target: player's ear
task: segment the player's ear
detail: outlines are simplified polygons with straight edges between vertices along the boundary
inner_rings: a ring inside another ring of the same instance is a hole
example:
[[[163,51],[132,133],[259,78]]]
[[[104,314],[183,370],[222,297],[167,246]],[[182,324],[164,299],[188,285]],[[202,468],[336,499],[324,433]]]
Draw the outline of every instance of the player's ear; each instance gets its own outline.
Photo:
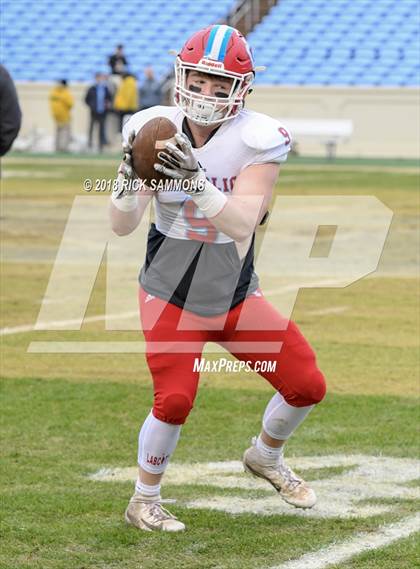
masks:
[[[246,103],[246,99],[247,95],[248,95],[253,92],[253,89],[251,88],[247,90],[243,98],[242,104],[242,108],[245,108]]]

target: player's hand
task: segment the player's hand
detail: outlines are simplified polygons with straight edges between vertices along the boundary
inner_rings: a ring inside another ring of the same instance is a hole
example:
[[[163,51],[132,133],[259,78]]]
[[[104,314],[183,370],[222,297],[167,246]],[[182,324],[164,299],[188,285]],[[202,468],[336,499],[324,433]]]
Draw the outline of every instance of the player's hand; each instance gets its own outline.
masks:
[[[119,166],[117,174],[116,188],[114,189],[115,197],[120,198],[129,193],[132,185],[131,183],[136,177],[132,164],[132,145],[136,135],[134,129],[129,135],[128,142],[123,143],[122,147],[123,149],[123,159]]]
[[[175,145],[168,141],[165,145],[165,152],[159,152],[158,157],[162,163],[156,163],[154,166],[155,170],[168,176],[175,179],[186,179],[192,181],[188,188],[183,190],[189,193],[198,193],[204,190],[204,184],[199,184],[200,181],[205,181],[205,174],[199,163],[193,153],[191,144],[186,135],[178,133],[174,135],[177,145]]]

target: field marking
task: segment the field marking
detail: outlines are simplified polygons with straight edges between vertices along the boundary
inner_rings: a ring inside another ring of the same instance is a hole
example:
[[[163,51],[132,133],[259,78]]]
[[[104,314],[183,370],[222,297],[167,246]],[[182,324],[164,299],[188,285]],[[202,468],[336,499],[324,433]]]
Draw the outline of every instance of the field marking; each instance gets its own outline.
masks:
[[[328,307],[323,309],[308,311],[304,314],[314,316],[321,316],[333,314],[340,314],[349,310],[349,306],[339,306],[335,307]]]
[[[252,513],[259,515],[293,515],[312,518],[363,518],[394,511],[398,505],[390,504],[369,504],[368,500],[383,498],[419,499],[419,488],[406,485],[420,477],[420,460],[362,455],[328,455],[326,456],[292,457],[287,461],[300,471],[316,468],[344,467],[340,474],[310,482],[318,496],[318,503],[311,510],[301,510],[285,504],[265,481],[243,474],[243,465],[239,461],[169,464],[165,477],[165,485],[191,485],[224,488],[224,495],[195,500],[182,505],[188,508],[213,509],[233,514]],[[307,553],[296,559],[265,569],[323,569],[331,565],[348,560],[362,553],[383,547],[408,536],[420,530],[420,513],[391,524],[383,525],[373,532],[358,533],[353,537],[341,542],[335,542],[314,552]],[[104,468],[88,476],[89,480],[101,482],[135,481],[137,477],[137,468]],[[228,488],[259,492],[253,497],[225,496]],[[262,493],[267,494],[264,498],[257,497]]]
[[[382,526],[376,531],[357,535],[353,538],[339,543],[334,543],[330,546],[321,549],[312,553],[304,554],[301,558],[284,563],[280,565],[272,566],[268,569],[323,569],[331,565],[346,561],[365,552],[374,550],[388,545],[396,541],[407,537],[414,533],[420,531],[420,514],[417,514],[403,519],[396,523]]]
[[[38,322],[35,324],[25,324],[12,327],[5,327],[0,329],[0,336],[43,330],[57,330],[61,326],[65,327],[72,324],[79,324],[80,320],[78,319],[57,320],[46,322]],[[108,315],[104,314],[87,317],[83,319],[83,323],[96,322],[106,320],[117,320],[120,318],[129,318],[139,315],[138,311],[130,311],[124,313]],[[269,301],[271,297],[280,296],[296,290],[296,284],[284,285],[270,290],[264,291],[264,295]],[[307,284],[304,288],[341,287],[348,281],[340,281],[336,279],[330,279],[323,281],[315,281]],[[321,316],[331,314],[339,314],[347,310],[348,306],[340,306],[338,307],[329,307],[322,309],[308,312],[308,315],[315,316]],[[69,349],[72,353],[76,353],[77,349],[74,342],[70,342]],[[64,353],[64,342],[60,342],[60,346],[56,348],[60,353]],[[115,353],[122,352],[121,348],[115,342]],[[98,353],[103,342],[98,342],[96,352]],[[136,353],[140,350],[134,347],[131,351]],[[49,353],[56,353],[52,346]],[[37,348],[32,351],[42,351],[41,347]],[[47,300],[47,304],[51,304],[51,300]],[[80,349],[80,353],[84,352]],[[42,342],[43,346],[46,343]]]
[[[147,350],[146,342],[138,341],[31,341],[26,352],[31,353],[56,354],[123,354],[145,354]]]
[[[73,324],[79,324],[80,320],[81,319],[77,318],[76,319],[60,320],[44,322],[38,322],[31,324],[27,324],[11,327],[7,327],[0,329],[0,336],[43,330],[51,330],[50,326],[52,326],[54,331],[57,331],[57,327],[62,326],[67,326]],[[108,315],[104,314],[87,317],[83,319],[83,324],[85,323],[101,321],[107,319],[113,320],[114,319],[133,317],[139,314],[138,311],[131,311],[126,313],[112,314]]]
[[[155,350],[161,353],[165,353],[168,348],[168,343],[164,341],[160,342],[155,342],[149,345],[142,341],[84,341],[33,341],[28,345],[27,353],[102,353],[110,354],[113,353],[129,353],[144,354],[148,351]],[[226,343],[224,347],[212,342],[207,343],[202,351],[205,354],[211,354],[248,353],[252,350],[253,353],[267,353],[267,351],[278,352],[280,348],[278,343],[256,342],[241,342]],[[199,342],[188,342],[186,341],[177,343],[177,354],[190,353],[191,350],[198,351],[202,349],[202,344]]]
[[[68,319],[66,320],[57,320],[45,322],[38,322],[35,324],[25,324],[12,327],[5,327],[0,330],[0,336],[43,330],[51,330],[50,326],[55,330],[61,326],[67,326],[73,324],[79,324],[80,319]],[[122,318],[127,318],[135,316],[139,314],[137,310],[124,313],[107,315],[103,314],[84,318],[83,323],[95,322],[107,319],[112,320]],[[296,290],[296,285],[285,285],[268,291],[263,294],[268,298],[272,296],[284,294]],[[319,281],[308,284],[305,288],[309,288],[313,286],[326,287],[333,285],[338,286],[345,281],[329,280],[322,282]],[[48,300],[49,305],[52,300]]]
[[[376,165],[337,164],[304,164],[290,163],[285,167],[284,172],[288,170],[313,170],[330,172],[331,171],[347,171],[351,172],[358,171],[376,173],[385,173],[417,174],[420,169],[416,166],[388,166],[385,164]],[[38,157],[34,158],[18,157],[9,157],[3,161],[6,168],[9,164],[20,164],[23,162],[30,165],[84,165],[88,167],[100,167],[104,165],[110,165],[117,166],[120,159],[117,155],[104,158],[97,158],[92,161],[91,156],[87,154],[85,158],[58,158]]]
[[[296,509],[283,502],[272,487],[264,481],[244,474],[242,463],[238,461],[182,464],[171,463],[165,474],[165,485],[182,485],[211,486],[222,489],[240,489],[248,491],[258,491],[259,495],[248,498],[236,495],[217,495],[192,500],[184,505],[189,508],[208,509],[234,514],[253,514],[258,516],[273,515],[293,515],[306,518],[338,519],[365,518],[386,513],[396,509],[394,505],[387,503],[369,503],[369,500],[398,499],[414,500],[420,498],[420,489],[406,485],[420,477],[420,460],[360,455],[329,455],[309,457],[291,457],[288,461],[299,473],[311,469],[342,467],[344,472],[310,482],[318,496],[318,501],[315,507],[309,510]],[[105,468],[89,476],[89,479],[101,482],[116,481],[135,481],[137,474],[137,468]]]
[[[311,164],[303,165],[299,165],[291,163],[287,166],[289,170],[290,168],[305,170],[314,170],[327,172],[332,171],[340,171],[342,170],[351,172],[376,173],[385,173],[408,174],[418,174],[420,169],[415,166],[409,166],[403,167],[380,165],[381,166],[365,165],[350,165],[346,164],[338,165],[340,164],[330,165],[309,165]]]
[[[18,157],[8,157],[4,162],[4,166],[6,167],[10,164],[21,164],[22,162],[29,165],[46,165],[51,166],[60,165],[84,165],[89,168],[94,167],[100,167],[104,165],[113,165],[117,167],[121,159],[117,154],[113,159],[111,155],[109,158],[96,158],[92,161],[92,155],[86,154],[86,158],[56,158],[52,157],[50,158],[46,157],[40,158],[36,157],[32,158]]]
[[[40,179],[47,178],[62,179],[66,177],[66,172],[60,171],[47,171],[41,170],[37,171],[29,170],[15,170],[6,168],[2,170],[2,175],[5,179],[22,178]]]
[[[315,172],[311,172],[307,170],[308,171],[303,171],[298,174],[300,175],[292,175],[284,174],[279,178],[282,183],[287,182],[301,182],[306,181],[305,177],[314,176],[314,174],[319,175],[320,178],[324,176],[324,172],[320,171]],[[348,173],[340,175],[340,180],[351,180],[354,176],[354,172],[348,172]]]
[[[0,328],[0,336],[39,331],[57,330],[61,326],[65,327],[72,324],[79,324],[80,319],[57,320],[46,322],[38,322],[34,324],[26,324],[9,327]],[[121,318],[131,318],[138,315],[138,311],[130,311],[124,313],[107,315],[103,314],[87,317],[83,319],[83,323],[97,322],[107,320],[117,320]],[[320,316],[332,314],[339,314],[348,310],[349,306],[340,306],[336,307],[328,307],[321,309],[307,312],[311,316]],[[270,301],[270,297],[280,296],[296,290],[296,285],[285,285],[264,292],[264,296]],[[318,288],[343,285],[344,281],[330,280],[322,282],[318,281],[307,284],[304,288]],[[64,342],[60,342],[55,350],[52,345],[49,353],[65,352],[64,346]],[[69,349],[71,353],[83,352],[81,345],[79,350],[75,347],[76,342],[69,342]],[[105,342],[97,342],[97,347],[94,351],[98,354]],[[115,353],[120,353],[123,349],[115,343]],[[138,353],[139,349],[133,346],[129,351],[134,353]],[[28,351],[42,351],[45,349],[40,346],[38,349],[34,348]],[[111,343],[106,343],[111,350]],[[47,304],[51,304],[51,300],[47,300]],[[45,345],[45,342],[39,342],[40,344]],[[38,342],[32,342],[33,345]]]

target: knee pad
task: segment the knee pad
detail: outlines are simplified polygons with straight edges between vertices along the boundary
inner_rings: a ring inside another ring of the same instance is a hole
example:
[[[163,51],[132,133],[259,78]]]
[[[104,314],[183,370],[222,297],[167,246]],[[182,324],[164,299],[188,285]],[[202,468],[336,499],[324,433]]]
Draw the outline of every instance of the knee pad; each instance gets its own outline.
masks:
[[[292,391],[292,393],[283,395],[287,402],[291,405],[298,407],[313,405],[319,403],[324,397],[326,393],[326,385],[324,376],[321,371],[316,368],[314,371],[306,374],[297,381]]]
[[[169,423],[178,424],[183,424],[192,408],[192,403],[186,395],[179,393],[172,393],[163,398],[161,405],[157,406],[157,409],[154,409],[155,415],[159,419]]]
[[[316,404],[322,401],[326,393],[326,385],[325,378],[321,371],[317,369],[315,372],[313,372],[310,378],[306,395],[311,400],[311,404]]]

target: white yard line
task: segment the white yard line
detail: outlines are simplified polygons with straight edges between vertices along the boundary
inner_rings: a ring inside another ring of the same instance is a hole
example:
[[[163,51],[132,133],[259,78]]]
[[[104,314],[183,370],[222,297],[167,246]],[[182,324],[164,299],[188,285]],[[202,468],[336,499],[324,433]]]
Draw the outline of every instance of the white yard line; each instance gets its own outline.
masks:
[[[31,353],[43,353],[56,354],[63,353],[67,354],[71,353],[90,354],[115,354],[122,353],[126,354],[131,353],[146,353],[146,343],[141,341],[52,341],[31,341],[26,352]]]
[[[61,326],[67,326],[73,324],[79,324],[80,319],[71,319],[67,320],[58,320],[33,324],[27,324],[11,327],[7,327],[0,329],[0,336],[30,332],[37,330],[47,330]],[[125,313],[108,315],[104,314],[84,318],[83,323],[86,323],[100,321],[107,319],[113,320],[114,319],[137,316],[138,312],[129,312]],[[280,295],[291,291],[296,290],[296,285],[286,285],[264,293],[266,297]],[[339,285],[340,283],[335,280],[327,280],[329,281],[308,283],[307,287],[316,286],[331,286],[332,284]]]
[[[120,353],[146,353],[146,347],[149,351],[154,350],[163,354],[168,348],[167,342],[156,342],[148,345],[142,341],[31,341],[28,348],[28,353],[99,353],[103,354]],[[265,353],[269,350],[278,351],[278,344],[262,342],[234,342],[233,347],[226,343],[226,349],[212,342],[208,342],[202,350],[203,354],[226,354],[228,349],[237,353]],[[177,346],[177,354],[188,353],[192,350],[198,352],[202,349],[202,345],[198,342],[179,342]]]
[[[357,535],[353,538],[321,549],[315,552],[306,554],[297,559],[284,563],[280,565],[272,566],[268,569],[322,569],[335,564],[346,561],[360,554],[386,546],[396,541],[407,537],[420,530],[420,514],[416,514],[393,524],[382,526],[375,532],[371,532]]]
[[[33,179],[53,178],[59,179],[61,178],[65,178],[66,173],[62,171],[48,171],[40,170],[42,171],[24,170],[26,169],[15,170],[7,168],[2,170],[2,177],[7,179],[10,178],[29,178]]]
[[[34,330],[34,324],[23,324],[25,325],[21,325],[12,327],[7,327],[0,329],[0,336],[16,334],[29,332]]]
[[[310,288],[342,287],[347,286],[348,280],[331,279],[323,280],[319,279],[316,281],[308,282],[303,286],[299,288],[296,284],[290,284],[281,286],[274,289],[268,290],[263,290],[264,297],[268,297],[276,296],[299,290]]]
[[[340,314],[348,310],[350,308],[347,306],[338,306],[334,307],[328,307],[323,309],[315,310],[310,311],[306,312],[306,315],[315,316],[322,316],[332,314]]]
[[[67,326],[73,324],[79,324],[80,320],[78,317],[77,319],[59,320],[46,322],[27,324],[11,327],[7,327],[0,329],[0,336],[21,333],[43,330],[51,330],[51,326],[57,331],[57,326]],[[104,314],[83,318],[83,324],[86,323],[100,321],[107,319],[112,320],[122,318],[133,317],[139,314],[136,310],[131,312],[108,315]]]
[[[303,170],[298,175],[290,174],[281,174],[280,179],[282,184],[286,182],[301,182],[306,181],[309,177],[313,178],[316,174],[320,178],[325,176],[325,171],[316,171],[316,172],[308,170]],[[340,180],[350,180],[354,178],[354,172],[340,173]]]

